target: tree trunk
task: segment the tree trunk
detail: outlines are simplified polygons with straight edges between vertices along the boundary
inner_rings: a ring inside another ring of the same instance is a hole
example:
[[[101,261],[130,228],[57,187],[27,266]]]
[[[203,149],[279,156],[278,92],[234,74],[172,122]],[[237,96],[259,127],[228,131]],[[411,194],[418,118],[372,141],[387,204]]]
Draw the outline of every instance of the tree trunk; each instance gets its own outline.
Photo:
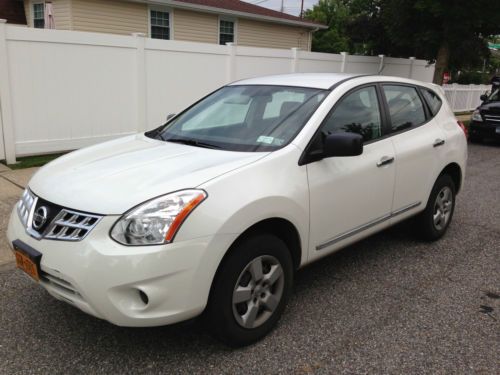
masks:
[[[434,84],[442,85],[443,81],[443,73],[447,70],[450,56],[450,51],[448,43],[445,40],[441,45],[438,51],[435,66],[435,70],[433,80]]]

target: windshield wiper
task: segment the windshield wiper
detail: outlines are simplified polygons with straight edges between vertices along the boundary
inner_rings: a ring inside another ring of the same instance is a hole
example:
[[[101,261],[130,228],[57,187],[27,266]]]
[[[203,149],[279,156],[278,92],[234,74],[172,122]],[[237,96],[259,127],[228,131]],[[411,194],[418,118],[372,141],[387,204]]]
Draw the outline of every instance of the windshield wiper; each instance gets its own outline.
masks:
[[[167,139],[163,139],[168,142],[179,143],[187,145],[206,148],[215,149],[221,149],[221,147],[217,145],[212,144],[198,141],[199,140],[191,139],[174,138],[171,138]]]

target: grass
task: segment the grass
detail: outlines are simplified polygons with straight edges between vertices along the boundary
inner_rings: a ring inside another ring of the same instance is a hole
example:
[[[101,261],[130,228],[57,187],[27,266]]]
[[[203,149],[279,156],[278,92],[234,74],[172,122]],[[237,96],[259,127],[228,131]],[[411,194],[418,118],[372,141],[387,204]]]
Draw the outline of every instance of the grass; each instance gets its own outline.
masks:
[[[20,169],[35,167],[39,167],[44,165],[57,158],[58,157],[63,155],[65,153],[58,153],[54,154],[49,154],[34,156],[30,156],[17,158],[17,164],[6,164],[5,161],[1,161],[1,163],[6,165],[13,170]]]
[[[459,116],[470,115],[474,112],[472,111],[466,111],[464,112],[457,112],[453,113],[456,115],[454,116]]]

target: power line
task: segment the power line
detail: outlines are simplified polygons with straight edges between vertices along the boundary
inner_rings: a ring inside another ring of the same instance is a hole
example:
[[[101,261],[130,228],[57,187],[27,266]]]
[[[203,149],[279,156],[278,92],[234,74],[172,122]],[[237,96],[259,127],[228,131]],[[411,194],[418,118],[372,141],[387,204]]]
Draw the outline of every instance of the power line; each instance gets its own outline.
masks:
[[[251,2],[252,5],[255,5],[260,4],[271,0],[260,0],[256,2]]]

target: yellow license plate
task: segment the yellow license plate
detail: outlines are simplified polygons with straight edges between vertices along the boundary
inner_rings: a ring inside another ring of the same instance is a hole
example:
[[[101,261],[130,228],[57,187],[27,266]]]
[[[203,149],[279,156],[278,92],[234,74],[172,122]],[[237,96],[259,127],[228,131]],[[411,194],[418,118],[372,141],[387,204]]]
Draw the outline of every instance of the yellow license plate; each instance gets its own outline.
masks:
[[[36,263],[31,260],[28,256],[17,250],[15,250],[15,254],[16,262],[17,267],[22,270],[34,279],[35,280],[39,282],[40,278],[38,270]]]

